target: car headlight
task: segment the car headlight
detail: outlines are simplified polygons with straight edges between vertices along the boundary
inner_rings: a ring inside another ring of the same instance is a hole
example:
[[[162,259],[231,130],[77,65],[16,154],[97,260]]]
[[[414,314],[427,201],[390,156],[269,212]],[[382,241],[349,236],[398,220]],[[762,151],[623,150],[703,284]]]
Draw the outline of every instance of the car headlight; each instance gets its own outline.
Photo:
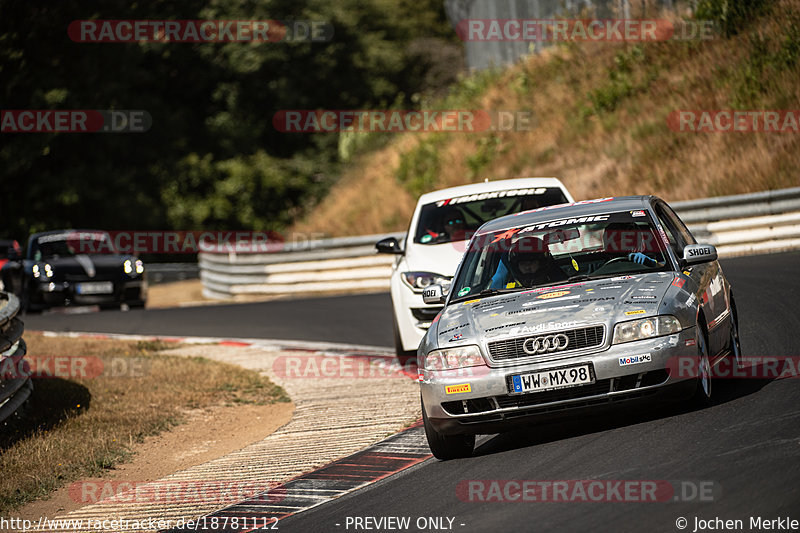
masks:
[[[628,321],[615,324],[612,344],[617,344],[661,336],[667,335],[679,332],[681,328],[680,322],[674,316],[668,315],[667,315]]]
[[[450,278],[435,273],[425,272],[404,272],[401,276],[403,280],[410,288],[416,292],[420,292],[427,287],[434,284],[439,284],[444,287],[449,285],[451,283]]]
[[[135,269],[137,274],[142,274],[144,271],[144,266],[142,261],[140,260],[136,260],[135,265]]]
[[[442,370],[455,369],[475,366],[484,365],[485,363],[478,346],[474,345],[463,346],[432,351],[425,356],[424,367],[427,370]]]
[[[126,274],[131,274],[133,271],[133,266],[132,261],[129,259],[124,261],[123,265],[123,269]]]
[[[42,268],[37,264],[33,265],[32,271],[34,278],[40,278],[43,273],[47,278],[51,278],[54,274],[53,267],[49,264],[45,263]]]

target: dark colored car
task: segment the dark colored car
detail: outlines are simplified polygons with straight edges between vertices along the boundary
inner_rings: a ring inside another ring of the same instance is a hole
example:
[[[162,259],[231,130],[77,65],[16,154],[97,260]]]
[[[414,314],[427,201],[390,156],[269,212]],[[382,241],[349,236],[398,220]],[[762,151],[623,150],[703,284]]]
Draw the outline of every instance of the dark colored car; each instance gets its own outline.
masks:
[[[0,291],[4,291],[12,293],[21,298],[23,290],[23,260],[22,251],[18,241],[10,239],[0,239]]]
[[[145,269],[141,260],[134,256],[119,254],[115,250],[111,239],[107,232],[96,230],[60,230],[34,234],[30,237],[24,266],[26,278],[25,298],[28,309],[35,310],[53,306],[76,305],[98,305],[102,308],[113,308],[125,304],[131,307],[145,307],[147,284],[144,273]]]

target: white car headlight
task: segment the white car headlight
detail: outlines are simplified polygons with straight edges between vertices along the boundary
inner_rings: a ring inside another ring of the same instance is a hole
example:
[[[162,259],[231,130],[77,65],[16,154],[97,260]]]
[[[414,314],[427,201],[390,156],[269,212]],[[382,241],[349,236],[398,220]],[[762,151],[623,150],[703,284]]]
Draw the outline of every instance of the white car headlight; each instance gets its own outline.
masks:
[[[133,266],[132,261],[129,259],[124,261],[123,265],[123,269],[126,274],[131,274],[133,271]]]
[[[142,261],[137,259],[135,263],[135,269],[137,274],[142,274],[144,271],[144,266]]]
[[[405,272],[400,276],[403,280],[410,288],[416,292],[420,292],[427,287],[434,284],[439,284],[444,287],[449,285],[451,283],[450,278],[435,273],[425,272]]]
[[[436,350],[432,351],[425,356],[424,366],[426,370],[443,370],[454,369],[484,365],[485,363],[478,346],[474,345],[465,346]]]
[[[653,317],[617,323],[614,329],[612,344],[617,344],[661,336],[667,335],[679,332],[681,328],[680,322],[674,316],[668,315]]]
[[[43,273],[47,278],[51,278],[54,274],[53,268],[50,264],[46,263],[40,268],[39,264],[34,264],[32,268],[32,273],[35,278],[40,278]]]

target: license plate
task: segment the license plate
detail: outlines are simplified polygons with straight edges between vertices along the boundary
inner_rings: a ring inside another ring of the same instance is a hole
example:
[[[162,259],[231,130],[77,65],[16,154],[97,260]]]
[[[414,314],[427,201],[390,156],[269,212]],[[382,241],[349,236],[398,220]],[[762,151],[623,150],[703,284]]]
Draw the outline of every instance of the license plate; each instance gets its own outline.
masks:
[[[515,375],[511,376],[510,389],[509,393],[522,393],[537,392],[594,383],[595,381],[591,366],[590,364],[558,368],[536,372]]]
[[[77,293],[82,295],[97,294],[108,294],[113,293],[113,282],[85,282],[77,284],[76,291]]]

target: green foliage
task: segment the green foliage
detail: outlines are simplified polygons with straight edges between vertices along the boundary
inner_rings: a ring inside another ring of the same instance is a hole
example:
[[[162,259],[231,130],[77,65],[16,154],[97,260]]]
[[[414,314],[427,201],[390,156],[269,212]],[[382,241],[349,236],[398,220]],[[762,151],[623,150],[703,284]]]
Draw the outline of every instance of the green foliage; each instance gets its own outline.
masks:
[[[476,151],[468,157],[466,163],[469,170],[469,174],[470,179],[474,179],[479,176],[500,153],[502,153],[501,146],[501,141],[498,135],[494,134],[480,138],[478,142]]]
[[[445,143],[446,137],[440,133],[426,136],[411,150],[402,156],[397,172],[397,180],[415,197],[431,190],[437,181],[441,165],[439,150]]]
[[[781,33],[777,35],[765,35],[760,33],[749,35],[747,40],[749,52],[747,59],[732,73],[733,81],[733,91],[732,100],[735,107],[741,109],[753,106],[772,105],[791,107],[796,103],[791,101],[779,102],[768,101],[776,91],[779,78],[787,76],[795,81],[800,73],[800,11],[795,10],[791,12],[781,25]]]
[[[593,113],[601,113],[614,111],[621,101],[647,86],[635,80],[634,67],[642,63],[646,57],[642,47],[638,44],[626,51],[622,51],[616,54],[614,60],[614,65],[608,72],[609,79],[606,83],[591,91],[587,96],[592,105]]]
[[[291,109],[354,109],[415,106],[412,96],[442,91],[454,77],[453,49],[461,50],[439,0],[340,0],[268,0],[254,3],[235,0],[155,0],[135,3],[113,0],[89,6],[77,0],[54,2],[3,2],[0,6],[0,98],[4,109],[144,109],[154,118],[152,128],[145,134],[2,134],[0,141],[0,205],[6,236],[22,239],[30,232],[61,227],[101,227],[107,229],[281,229],[321,197],[337,177],[339,144],[337,134],[282,133],[271,124],[276,111]],[[86,19],[136,19],[309,20],[330,22],[335,34],[330,42],[227,43],[74,43],[66,35],[70,21]],[[435,58],[420,62],[420,51],[426,47],[444,51]]]

